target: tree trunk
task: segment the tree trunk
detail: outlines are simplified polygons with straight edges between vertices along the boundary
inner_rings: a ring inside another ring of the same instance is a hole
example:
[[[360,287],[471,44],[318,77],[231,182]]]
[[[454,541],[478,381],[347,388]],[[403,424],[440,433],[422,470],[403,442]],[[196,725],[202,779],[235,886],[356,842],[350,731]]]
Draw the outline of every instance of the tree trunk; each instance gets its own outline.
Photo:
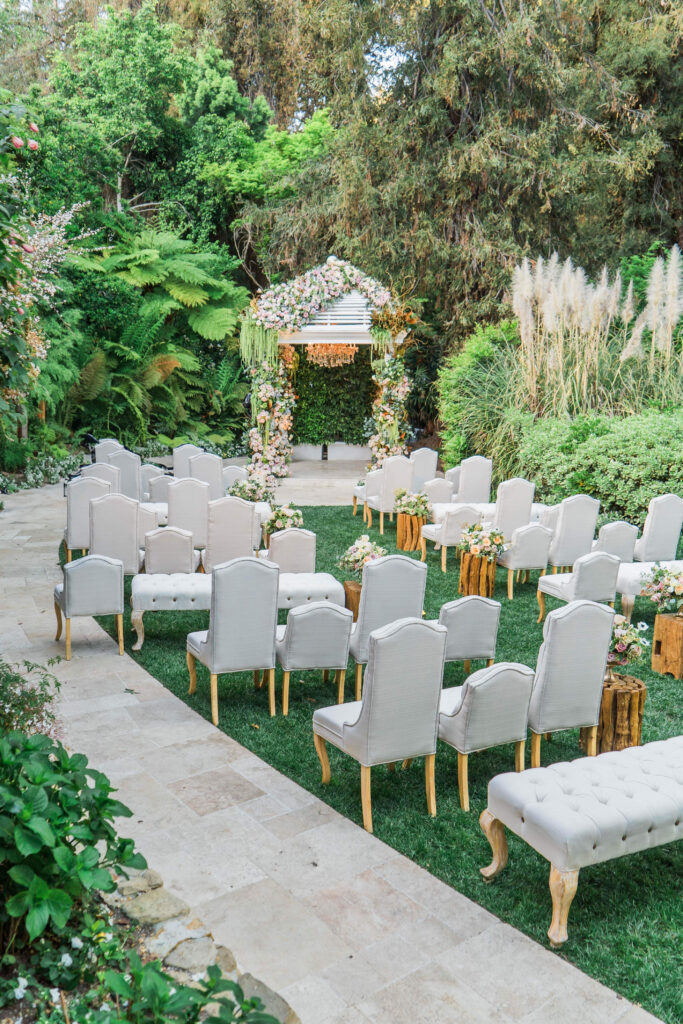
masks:
[[[683,614],[656,614],[655,621],[651,660],[651,667],[653,671],[662,674],[671,674],[677,679],[683,678]]]
[[[476,595],[492,598],[494,593],[495,584],[496,562],[488,560],[478,555],[473,555],[468,552],[463,552],[461,558],[459,584],[459,592],[465,596]]]
[[[645,684],[638,678],[628,675],[610,674],[603,689],[598,730],[598,752],[617,751],[641,744],[643,711],[647,693]],[[585,750],[588,729],[581,729],[581,746]]]

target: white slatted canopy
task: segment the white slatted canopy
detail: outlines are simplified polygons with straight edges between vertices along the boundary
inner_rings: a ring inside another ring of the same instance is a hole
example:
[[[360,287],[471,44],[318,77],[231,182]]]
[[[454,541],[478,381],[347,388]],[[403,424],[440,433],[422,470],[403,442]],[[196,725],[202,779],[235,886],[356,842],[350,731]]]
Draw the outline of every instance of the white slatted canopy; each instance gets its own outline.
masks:
[[[335,301],[326,308],[320,311],[303,327],[299,331],[288,333],[282,331],[279,335],[279,344],[295,345],[300,344],[323,344],[327,343],[361,345],[373,345],[375,341],[370,333],[372,318],[373,306],[359,291],[353,290],[346,295]]]

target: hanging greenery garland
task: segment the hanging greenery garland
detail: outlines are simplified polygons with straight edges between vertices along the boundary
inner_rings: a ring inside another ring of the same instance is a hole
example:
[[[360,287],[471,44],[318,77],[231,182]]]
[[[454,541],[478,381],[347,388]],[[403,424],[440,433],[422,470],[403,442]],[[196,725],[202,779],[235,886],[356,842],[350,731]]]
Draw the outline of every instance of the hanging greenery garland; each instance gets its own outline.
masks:
[[[369,440],[372,456],[368,469],[378,469],[385,459],[392,455],[402,455],[406,453],[406,442],[408,423],[405,402],[410,390],[410,382],[405,373],[405,367],[403,357],[386,355],[383,360],[378,360],[373,366],[375,370],[373,378],[378,390],[372,408],[372,416],[375,426],[375,432]]]

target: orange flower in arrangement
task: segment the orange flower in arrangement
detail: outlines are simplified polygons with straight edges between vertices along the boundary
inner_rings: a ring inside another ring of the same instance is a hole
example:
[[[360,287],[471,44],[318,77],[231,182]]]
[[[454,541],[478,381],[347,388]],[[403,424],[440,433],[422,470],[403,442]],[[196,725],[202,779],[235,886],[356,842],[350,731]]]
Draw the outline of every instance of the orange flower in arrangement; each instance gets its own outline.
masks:
[[[307,357],[309,361],[317,365],[331,367],[339,366],[349,364],[353,361],[358,350],[358,345],[339,343],[341,344],[311,344],[307,345]]]

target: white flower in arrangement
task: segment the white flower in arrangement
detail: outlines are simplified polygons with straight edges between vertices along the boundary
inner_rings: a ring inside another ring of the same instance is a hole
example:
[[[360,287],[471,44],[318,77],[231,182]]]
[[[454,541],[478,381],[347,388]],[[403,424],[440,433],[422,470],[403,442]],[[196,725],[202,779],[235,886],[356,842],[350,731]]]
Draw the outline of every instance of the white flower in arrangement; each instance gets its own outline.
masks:
[[[461,541],[457,546],[461,550],[475,556],[479,556],[491,562],[508,547],[504,540],[503,534],[495,529],[485,528],[480,522],[466,526],[463,530]]]
[[[82,940],[78,936],[74,936],[71,940],[71,944],[72,948],[77,949],[82,949],[84,944]]]
[[[61,957],[59,962],[60,966],[69,967],[73,965],[73,959],[69,953],[64,953]]]
[[[338,563],[339,568],[343,569],[357,578],[361,578],[364,565],[371,561],[383,557],[388,553],[386,549],[370,541],[369,535],[365,534],[357,538],[355,542],[344,552]]]

